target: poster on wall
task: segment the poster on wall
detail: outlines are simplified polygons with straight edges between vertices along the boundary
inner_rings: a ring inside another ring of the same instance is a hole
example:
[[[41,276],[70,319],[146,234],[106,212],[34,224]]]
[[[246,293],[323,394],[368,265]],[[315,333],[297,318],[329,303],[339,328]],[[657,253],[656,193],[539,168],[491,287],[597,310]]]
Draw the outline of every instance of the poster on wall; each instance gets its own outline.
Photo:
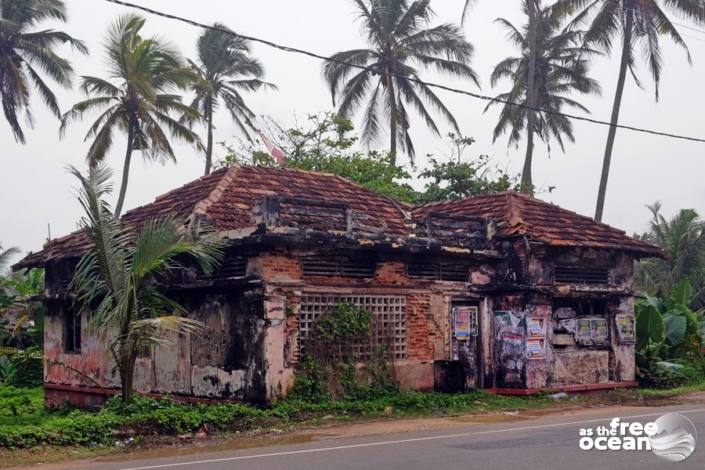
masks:
[[[616,328],[618,335],[620,343],[635,343],[635,321],[634,316],[627,314],[619,314],[615,316]]]
[[[578,319],[577,322],[575,337],[576,341],[581,342],[592,341],[591,328],[591,324],[590,319]]]
[[[544,318],[527,318],[527,338],[545,338],[547,329],[547,320]]]
[[[478,308],[475,306],[465,306],[461,307],[453,307],[454,319],[454,335],[457,340],[466,341],[478,334]]]
[[[542,359],[546,358],[546,338],[528,338],[526,341],[526,349],[527,359],[533,360]]]
[[[608,342],[608,327],[607,320],[603,318],[597,319],[591,319],[590,322],[591,336],[594,343],[602,344]]]

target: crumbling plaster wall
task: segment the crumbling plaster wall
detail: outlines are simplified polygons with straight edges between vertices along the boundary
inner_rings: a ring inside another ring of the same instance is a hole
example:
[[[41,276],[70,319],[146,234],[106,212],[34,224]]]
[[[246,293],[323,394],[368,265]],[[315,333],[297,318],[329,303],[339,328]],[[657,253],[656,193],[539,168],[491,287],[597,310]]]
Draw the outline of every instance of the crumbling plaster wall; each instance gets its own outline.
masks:
[[[450,358],[450,340],[451,336],[450,311],[452,300],[457,297],[468,297],[467,283],[459,282],[412,279],[407,276],[405,260],[391,254],[379,257],[375,276],[367,278],[328,276],[304,276],[300,262],[301,258],[319,253],[317,249],[278,249],[261,254],[257,260],[257,272],[266,287],[265,316],[268,323],[265,344],[266,382],[268,398],[275,399],[283,397],[293,384],[298,355],[297,346],[298,321],[301,296],[307,293],[324,293],[344,295],[403,295],[406,299],[406,333],[407,352],[406,358],[395,361],[395,373],[400,386],[405,389],[430,390],[434,389],[434,362]],[[476,263],[469,268],[469,278],[478,286],[486,286],[490,284],[495,271],[489,263]],[[354,256],[366,256],[362,252]]]
[[[198,290],[187,290],[176,295],[176,299],[185,307],[190,317],[204,323],[203,331],[199,334],[172,337],[170,343],[157,346],[145,356],[138,357],[135,368],[134,387],[140,392],[261,402],[265,400],[263,343],[264,339],[264,296],[261,289],[234,287],[225,291],[209,292]],[[45,322],[45,382],[62,386],[118,388],[120,384],[114,361],[108,351],[108,338],[114,336],[115,332],[95,330],[88,322],[88,314],[82,314],[81,353],[65,353],[64,334],[64,319],[66,314],[73,314],[71,300],[50,300]],[[59,297],[64,280],[49,277],[47,290],[53,298]]]
[[[634,303],[631,291],[633,280],[633,257],[627,253],[593,249],[555,249],[527,242],[518,242],[514,244],[513,261],[509,264],[516,268],[518,285],[526,287],[514,293],[508,292],[495,297],[495,311],[510,312],[525,323],[529,318],[543,318],[547,322],[545,359],[526,359],[521,377],[516,370],[508,370],[509,365],[518,363],[519,348],[512,344],[504,345],[500,337],[502,333],[495,325],[496,376],[497,386],[536,388],[580,384],[595,384],[611,382],[629,382],[634,380],[634,346],[632,342],[622,342],[618,336],[615,318],[618,314],[634,316]],[[581,302],[594,302],[605,307],[594,317],[604,319],[607,323],[608,337],[604,344],[576,343],[574,323],[578,315],[565,315],[565,309],[554,310],[555,304],[559,300]],[[557,265],[601,267],[608,269],[608,285],[577,284],[573,285],[558,285],[554,283],[552,268]],[[563,326],[564,321],[572,322],[573,328],[568,330]]]

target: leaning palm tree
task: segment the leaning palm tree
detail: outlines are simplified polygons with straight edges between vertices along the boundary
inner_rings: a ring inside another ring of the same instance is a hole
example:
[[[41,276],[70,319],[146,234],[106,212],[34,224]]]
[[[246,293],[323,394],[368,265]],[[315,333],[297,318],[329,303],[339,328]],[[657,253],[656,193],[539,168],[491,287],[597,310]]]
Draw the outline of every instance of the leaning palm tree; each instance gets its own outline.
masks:
[[[662,248],[668,255],[668,259],[659,259],[655,258],[643,261],[637,265],[635,280],[638,288],[652,295],[665,296],[682,278],[688,278],[695,289],[692,308],[705,308],[705,222],[701,219],[696,211],[691,209],[683,209],[671,219],[666,219],[661,212],[661,204],[657,202],[648,206],[652,216],[648,232],[644,234],[640,238]]]
[[[521,183],[521,189],[531,193],[533,186],[532,170],[533,150],[533,133],[548,145],[555,140],[564,151],[564,139],[574,142],[573,127],[570,119],[559,113],[566,108],[576,108],[588,113],[586,108],[570,96],[575,93],[586,94],[600,94],[599,83],[588,75],[589,58],[598,52],[583,46],[581,32],[561,29],[560,20],[553,16],[550,6],[538,9],[535,22],[535,59],[532,55],[529,38],[530,28],[528,22],[521,30],[504,18],[496,19],[507,31],[507,38],[520,50],[521,56],[506,58],[497,64],[491,76],[491,83],[494,88],[501,80],[508,79],[511,83],[511,89],[496,96],[486,107],[485,112],[492,106],[504,103],[493,136],[495,141],[505,133],[509,133],[509,145],[517,145],[525,132],[528,136],[527,147]],[[533,105],[529,101],[529,95],[531,91],[529,73],[532,62],[534,66]],[[528,15],[528,2],[534,0],[526,0],[524,4],[524,12]],[[525,106],[510,105],[505,102],[518,103]],[[535,112],[530,108],[541,109]]]
[[[216,245],[197,237],[195,229],[183,234],[183,224],[171,219],[157,219],[146,222],[139,232],[135,233],[116,218],[104,198],[111,192],[111,171],[100,164],[91,167],[88,176],[84,176],[73,167],[70,172],[81,181],[79,201],[86,213],[79,225],[95,247],[80,259],[69,288],[76,293],[80,311],[92,311],[90,325],[97,330],[111,330],[108,349],[119,371],[123,402],[130,403],[132,396],[135,365],[138,354],[156,345],[167,343],[176,335],[198,332],[202,324],[184,316],[186,309],[163,293],[156,284],[155,279],[182,266],[186,262],[193,262],[206,272],[212,270],[220,260],[222,254]]]
[[[198,62],[189,61],[191,70],[196,77],[190,87],[196,96],[190,106],[202,113],[207,129],[207,134],[205,174],[209,174],[212,167],[213,139],[213,116],[222,101],[236,125],[246,138],[251,141],[252,120],[255,116],[254,112],[247,106],[242,95],[243,91],[256,91],[263,87],[276,88],[273,84],[263,81],[264,69],[259,61],[249,56],[250,47],[248,42],[229,30],[226,26],[217,23],[213,26],[218,30],[208,30],[201,35],[198,41]],[[192,115],[187,114],[182,121],[193,123]]]
[[[42,75],[47,76],[62,87],[72,88],[73,70],[69,61],[59,56],[56,50],[59,45],[66,44],[83,53],[88,53],[84,44],[64,32],[51,29],[39,30],[34,29],[37,24],[45,20],[66,21],[66,10],[62,0],[1,0],[0,5],[0,99],[5,117],[17,142],[26,143],[26,138],[18,115],[24,113],[30,125],[33,121],[30,107],[31,89],[33,85],[51,112],[60,119],[61,115],[55,94],[46,82]]]
[[[676,23],[668,16],[667,11],[683,19],[702,24],[705,24],[705,3],[701,0],[558,0],[555,5],[556,14],[567,15],[579,12],[572,23],[576,25],[589,20],[585,40],[589,43],[596,44],[609,53],[612,49],[615,39],[620,38],[621,48],[621,61],[611,118],[611,125],[608,134],[596,207],[595,218],[598,222],[602,220],[610,167],[625,84],[628,70],[632,73],[636,83],[640,85],[634,70],[636,63],[636,47],[641,44],[644,56],[655,84],[655,96],[658,101],[660,80],[663,62],[660,37],[665,36],[684,49],[690,63],[690,56],[686,43],[676,27]]]
[[[121,214],[127,189],[132,152],[139,149],[148,160],[175,160],[175,155],[164,128],[174,137],[200,147],[200,139],[187,127],[172,117],[171,113],[186,114],[197,119],[199,113],[182,102],[182,97],[174,93],[174,89],[185,89],[193,78],[191,72],[186,69],[178,53],[158,38],[144,38],[139,34],[145,22],[143,18],[133,15],[126,15],[119,18],[108,32],[106,48],[110,66],[110,77],[118,83],[92,76],[83,76],[81,88],[90,98],[75,104],[62,118],[61,135],[65,133],[66,126],[75,119],[82,119],[87,112],[97,110],[102,112],[89,129],[85,139],[94,138],[86,156],[90,165],[95,165],[103,160],[114,143],[113,135],[116,129],[127,133],[127,143],[120,190],[115,211],[116,217]]]
[[[434,27],[427,27],[433,15],[429,0],[416,0],[410,3],[406,0],[353,0],[357,7],[370,48],[358,49],[337,53],[326,64],[323,71],[334,101],[340,100],[338,112],[342,117],[349,118],[357,112],[366,100],[362,130],[363,143],[370,143],[380,135],[382,115],[389,121],[390,149],[391,156],[396,159],[397,143],[413,160],[414,148],[410,134],[410,118],[406,106],[411,105],[424,120],[428,128],[436,135],[440,135],[438,127],[428,109],[429,105],[447,121],[456,132],[460,133],[458,124],[451,112],[429,86],[421,82],[418,67],[431,68],[438,72],[470,80],[478,85],[477,75],[470,66],[473,48],[456,25],[445,24]]]
[[[7,249],[3,249],[0,244],[0,276],[7,267],[8,267],[10,260],[12,257],[19,253],[19,248],[11,247]]]

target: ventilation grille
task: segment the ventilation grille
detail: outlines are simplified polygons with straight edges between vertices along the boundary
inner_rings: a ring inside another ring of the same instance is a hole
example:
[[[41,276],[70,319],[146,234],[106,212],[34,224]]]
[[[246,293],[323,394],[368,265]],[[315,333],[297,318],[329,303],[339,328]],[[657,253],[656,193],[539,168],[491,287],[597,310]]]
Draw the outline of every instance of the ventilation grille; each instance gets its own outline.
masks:
[[[389,295],[346,295],[324,294],[304,294],[301,299],[297,337],[297,348],[294,359],[298,359],[309,335],[314,333],[315,322],[322,316],[328,313],[340,304],[346,304],[353,305],[370,313],[373,317],[374,333],[370,341],[355,343],[355,359],[362,362],[372,359],[373,346],[384,344],[392,357],[396,359],[405,359],[407,352],[406,327],[406,297]]]
[[[419,264],[411,264],[407,265],[407,273],[410,278],[418,278],[438,280],[467,282],[469,277],[469,266],[462,264],[449,264],[427,263],[421,263]]]
[[[554,279],[555,283],[570,284],[608,284],[608,276],[609,272],[607,268],[575,266],[555,266],[554,271]]]
[[[311,276],[332,276],[355,277],[373,277],[376,271],[376,263],[374,260],[358,259],[352,260],[348,258],[322,257],[310,257],[302,259],[302,266],[304,275]]]
[[[203,280],[222,280],[245,277],[248,263],[248,259],[244,257],[228,257],[223,262],[221,266],[209,274],[207,274],[200,272],[196,279]]]

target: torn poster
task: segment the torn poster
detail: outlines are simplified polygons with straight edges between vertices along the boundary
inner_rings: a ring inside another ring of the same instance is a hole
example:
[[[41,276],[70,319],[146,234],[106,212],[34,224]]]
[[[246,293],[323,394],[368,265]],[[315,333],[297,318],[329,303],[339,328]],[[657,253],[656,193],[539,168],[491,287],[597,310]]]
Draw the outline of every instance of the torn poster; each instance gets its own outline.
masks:
[[[454,335],[456,339],[462,341],[471,339],[469,338],[478,335],[478,308],[474,306],[453,307],[454,319]]]
[[[635,339],[635,320],[633,315],[627,314],[619,314],[615,316],[615,320],[616,328],[618,335],[620,343],[634,343]]]
[[[546,338],[528,338],[526,341],[526,354],[528,360],[546,359]]]

